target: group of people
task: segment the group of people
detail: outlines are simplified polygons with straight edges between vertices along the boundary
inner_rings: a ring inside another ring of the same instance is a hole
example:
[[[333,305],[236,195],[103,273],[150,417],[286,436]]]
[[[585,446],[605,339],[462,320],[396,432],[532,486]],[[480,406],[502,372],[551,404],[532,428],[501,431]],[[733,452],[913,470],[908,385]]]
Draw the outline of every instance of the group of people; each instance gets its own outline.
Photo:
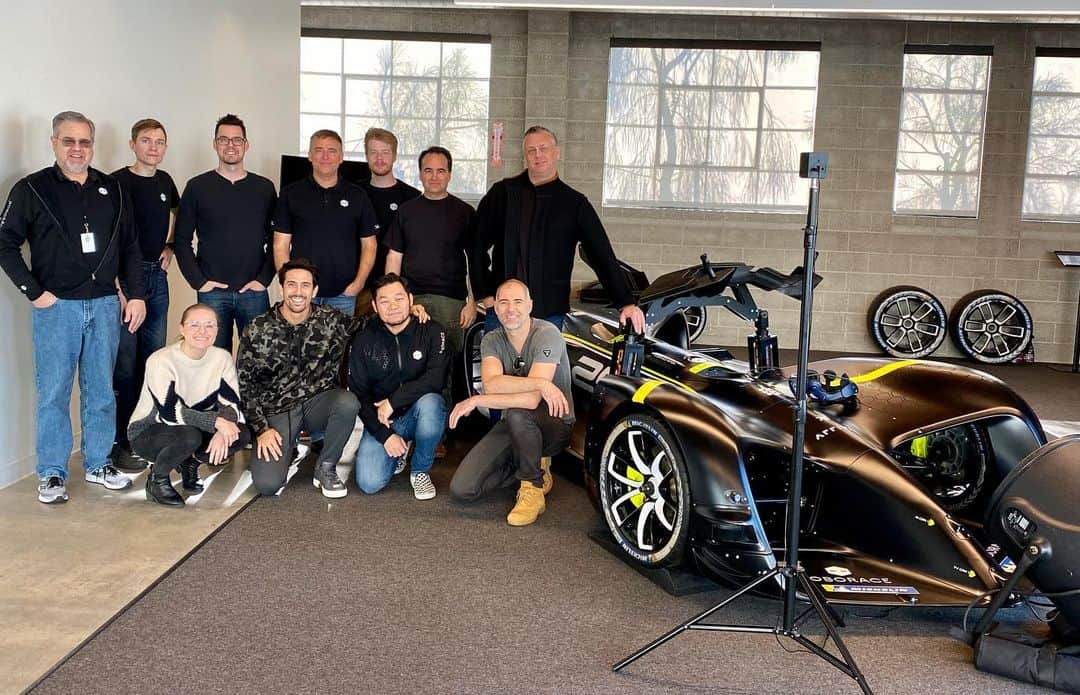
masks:
[[[370,128],[363,143],[372,178],[361,185],[348,182],[338,173],[345,154],[338,133],[319,129],[310,138],[311,176],[275,191],[273,183],[243,167],[249,144],[244,121],[230,113],[216,122],[212,144],[219,160],[216,168],[189,180],[182,195],[160,166],[167,148],[166,128],[154,119],[139,120],[130,131],[135,163],[109,175],[92,168],[95,124],[77,111],[54,116],[51,141],[57,162],[16,182],[0,217],[0,265],[33,306],[31,317],[38,399],[36,443],[39,501],[64,503],[72,439],[69,406],[75,369],[79,374],[85,480],[117,491],[133,484],[115,465],[129,450],[148,463],[146,498],[165,505],[185,505],[169,476],[176,469],[186,492],[200,493],[199,465],[221,463],[241,448],[253,446],[250,472],[259,494],[277,494],[285,484],[301,430],[322,438],[312,483],[331,499],[348,494],[336,467],[358,416],[364,425],[355,464],[356,485],[367,494],[379,491],[408,466],[415,498],[428,500],[437,494],[429,473],[445,431],[480,406],[500,411],[501,417],[458,466],[449,488],[456,500],[471,501],[496,488],[518,485],[518,496],[507,522],[525,526],[542,514],[552,479],[545,461],[566,446],[574,417],[567,352],[560,330],[569,302],[574,250],[581,243],[621,314],[641,331],[644,323],[592,204],[558,177],[559,146],[554,132],[534,125],[524,135],[525,172],[495,184],[476,209],[448,192],[453,154],[433,146],[419,154],[421,192],[394,177],[397,138],[387,129]],[[452,357],[462,349],[463,334],[482,308],[486,328],[481,347],[483,393],[450,406]],[[199,300],[182,313],[179,342],[165,346],[169,295],[166,274],[174,257]],[[267,288],[277,275],[283,299],[271,308]],[[232,358],[234,327],[240,339],[235,365]],[[20,248],[29,242],[29,266]]]

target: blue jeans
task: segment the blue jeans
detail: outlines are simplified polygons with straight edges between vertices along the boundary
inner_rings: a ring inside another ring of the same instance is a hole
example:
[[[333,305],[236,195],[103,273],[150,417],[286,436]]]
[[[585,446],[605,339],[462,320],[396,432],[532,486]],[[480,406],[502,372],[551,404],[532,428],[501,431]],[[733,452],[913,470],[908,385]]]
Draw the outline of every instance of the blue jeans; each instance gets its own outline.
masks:
[[[256,317],[269,310],[268,292],[264,291],[248,291],[243,293],[220,289],[215,289],[209,292],[197,292],[197,300],[213,308],[217,314],[219,329],[214,345],[231,352],[233,345],[233,324],[235,320],[238,335],[242,335],[248,324]]]
[[[485,313],[484,328],[485,333],[490,332],[500,327],[501,323],[498,319],[493,308],[487,308]],[[566,316],[565,314],[557,314],[543,318],[554,325],[562,332]]]
[[[123,324],[120,330],[119,346],[113,380],[117,411],[115,440],[119,442],[127,442],[126,430],[132,413],[136,405],[144,377],[146,361],[151,354],[166,345],[169,296],[167,275],[157,260],[143,263],[146,292],[146,318],[136,333],[132,335]],[[126,292],[126,286],[122,281],[121,288]]]
[[[36,471],[39,478],[57,476],[66,479],[73,440],[70,412],[73,379],[77,366],[80,395],[81,447],[85,471],[95,471],[107,464],[115,429],[116,408],[112,381],[120,333],[119,299],[116,295],[86,300],[59,300],[47,309],[33,308],[31,313],[37,397],[36,422]]]
[[[334,297],[316,297],[312,299],[312,304],[319,304],[331,306],[351,318],[354,314],[356,303],[356,297],[342,294]]]
[[[445,431],[447,414],[446,403],[441,393],[428,393],[415,402],[411,408],[392,422],[391,429],[407,442],[413,441],[415,449],[412,456],[411,469],[412,474],[428,472],[433,466],[435,450]],[[370,495],[388,485],[398,460],[388,455],[382,444],[365,429],[356,456],[356,478],[359,488]]]

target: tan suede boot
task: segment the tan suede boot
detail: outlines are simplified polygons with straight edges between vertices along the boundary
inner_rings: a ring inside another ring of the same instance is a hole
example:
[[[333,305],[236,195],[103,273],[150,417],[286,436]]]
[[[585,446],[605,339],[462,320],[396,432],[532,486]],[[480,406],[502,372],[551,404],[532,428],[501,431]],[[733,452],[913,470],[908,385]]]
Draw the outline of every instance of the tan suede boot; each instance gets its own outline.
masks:
[[[508,524],[512,526],[524,526],[534,523],[539,515],[545,511],[546,506],[542,487],[538,486],[528,481],[521,481],[516,504],[507,517]]]
[[[549,493],[553,486],[553,477],[550,469],[552,461],[551,457],[542,457],[540,461],[540,466],[543,472],[542,490],[545,495]]]

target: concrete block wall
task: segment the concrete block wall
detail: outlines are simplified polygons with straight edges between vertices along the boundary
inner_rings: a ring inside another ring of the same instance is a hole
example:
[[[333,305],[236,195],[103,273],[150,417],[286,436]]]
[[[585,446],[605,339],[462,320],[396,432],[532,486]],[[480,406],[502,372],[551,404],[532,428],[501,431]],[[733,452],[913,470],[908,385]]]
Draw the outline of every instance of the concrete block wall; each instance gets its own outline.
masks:
[[[491,119],[505,122],[504,168],[489,170],[489,184],[522,168],[518,136],[530,123],[543,123],[561,135],[563,179],[586,193],[600,212],[618,255],[653,277],[696,261],[703,251],[715,260],[734,260],[788,271],[801,263],[803,214],[761,214],[601,207],[609,43],[612,37],[821,41],[821,55],[814,149],[830,152],[832,169],[822,186],[818,270],[824,277],[815,299],[813,345],[822,349],[875,352],[866,328],[866,312],[876,293],[897,284],[914,284],[930,290],[949,308],[972,289],[995,288],[1017,295],[1034,315],[1036,359],[1064,363],[1071,359],[1080,271],[1061,268],[1052,251],[1080,247],[1080,224],[1022,222],[1020,214],[1035,47],[1080,47],[1080,26],[703,16],[678,16],[578,12],[302,7],[303,27],[478,33],[492,35]],[[891,210],[905,44],[993,45],[979,216],[975,219],[894,215]],[[795,347],[799,306],[783,296],[758,296],[784,346]],[[744,345],[747,325],[725,312],[712,312],[707,339],[724,344]],[[592,275],[579,262],[575,279],[585,283]],[[958,355],[948,340],[937,355]]]

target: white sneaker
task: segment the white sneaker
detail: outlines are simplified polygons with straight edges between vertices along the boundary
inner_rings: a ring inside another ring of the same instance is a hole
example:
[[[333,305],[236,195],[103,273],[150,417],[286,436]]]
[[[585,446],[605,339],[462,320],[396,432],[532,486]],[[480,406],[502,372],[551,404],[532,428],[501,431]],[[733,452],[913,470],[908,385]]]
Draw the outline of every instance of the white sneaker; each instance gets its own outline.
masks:
[[[436,497],[436,489],[434,484],[430,477],[427,473],[415,473],[410,476],[410,481],[414,491],[415,498],[419,500],[428,500]]]
[[[119,472],[114,466],[108,464],[97,470],[86,472],[85,479],[88,483],[99,484],[110,490],[120,490],[128,488],[132,485],[132,480],[127,476]]]

